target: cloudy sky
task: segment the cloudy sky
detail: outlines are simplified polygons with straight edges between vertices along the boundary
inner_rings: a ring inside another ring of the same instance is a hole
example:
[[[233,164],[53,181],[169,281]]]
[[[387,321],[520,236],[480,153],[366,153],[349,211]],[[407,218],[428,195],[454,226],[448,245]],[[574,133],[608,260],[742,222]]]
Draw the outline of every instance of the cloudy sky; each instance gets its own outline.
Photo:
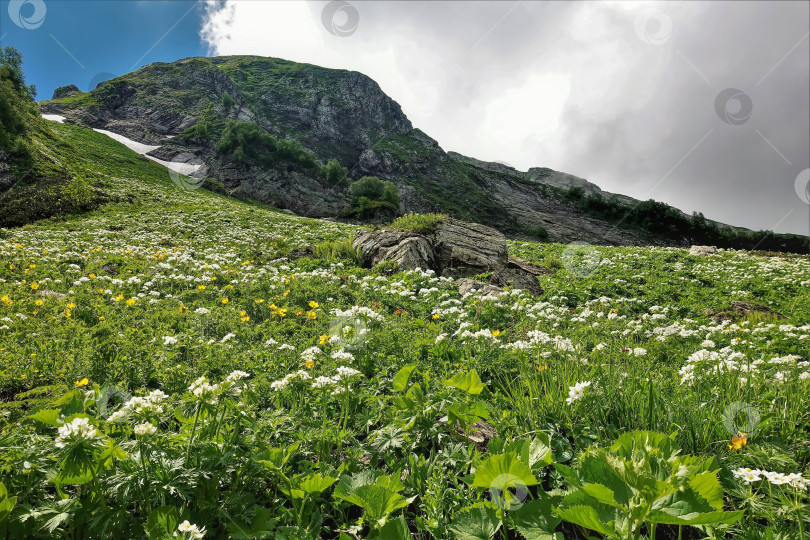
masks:
[[[340,2],[290,2],[251,0],[226,0],[199,4],[189,15],[185,2],[128,2],[139,7],[140,15],[127,14],[125,23],[147,29],[157,36],[169,30],[168,36],[146,53],[139,64],[197,54],[257,54],[359,71],[375,79],[384,91],[400,103],[413,124],[435,138],[443,148],[486,160],[505,162],[521,170],[536,166],[550,167],[588,179],[608,191],[665,201],[687,211],[702,210],[707,217],[752,228],[809,234],[810,216],[806,187],[810,164],[810,2],[509,2]],[[155,40],[151,35],[143,38],[147,46]],[[181,14],[183,23],[170,30]],[[84,4],[62,0],[59,4]]]

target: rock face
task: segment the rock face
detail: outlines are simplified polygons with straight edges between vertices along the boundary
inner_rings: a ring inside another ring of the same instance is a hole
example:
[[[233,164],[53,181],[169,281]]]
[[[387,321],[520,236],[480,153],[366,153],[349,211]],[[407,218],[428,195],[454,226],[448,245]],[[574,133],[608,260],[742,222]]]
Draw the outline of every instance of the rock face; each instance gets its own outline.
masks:
[[[527,290],[533,294],[541,294],[542,290],[535,276],[551,272],[534,264],[508,256],[505,236],[496,230],[479,224],[466,222],[452,218],[445,218],[431,234],[421,234],[394,230],[362,231],[354,238],[353,247],[362,253],[365,266],[371,266],[386,261],[394,261],[402,269],[431,269],[444,276],[462,277],[491,271],[490,285],[467,278],[460,279],[458,285],[461,293],[478,292],[485,294],[499,294],[504,286]]]
[[[405,232],[390,230],[383,230],[378,232],[364,231],[359,232],[353,242],[354,249],[359,249],[364,255],[364,262],[365,266],[371,266],[390,260],[396,262],[401,269],[435,269],[435,256],[430,243],[426,237]]]
[[[73,85],[65,85],[67,86],[62,86],[55,89],[52,99],[59,99],[67,97],[71,97],[77,95],[80,91],[77,86]]]

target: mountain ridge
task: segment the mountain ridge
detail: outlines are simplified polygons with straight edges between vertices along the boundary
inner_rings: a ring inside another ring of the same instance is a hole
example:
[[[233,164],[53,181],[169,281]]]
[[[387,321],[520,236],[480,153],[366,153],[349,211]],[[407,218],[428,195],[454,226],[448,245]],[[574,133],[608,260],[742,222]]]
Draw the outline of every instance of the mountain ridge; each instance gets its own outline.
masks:
[[[236,197],[253,199],[311,217],[340,216],[352,210],[346,187],[326,185],[315,171],[286,161],[262,167],[254,160],[241,161],[218,150],[218,142],[231,123],[249,123],[280,139],[296,141],[321,163],[334,158],[346,169],[351,180],[370,175],[393,182],[400,192],[403,212],[439,212],[491,225],[512,236],[566,242],[577,241],[606,244],[686,245],[701,241],[723,242],[722,231],[750,234],[747,229],[717,223],[697,215],[691,217],[667,205],[606,192],[590,181],[543,167],[533,167],[524,173],[502,164],[493,164],[444,150],[428,135],[413,126],[399,105],[372,79],[356,71],[331,69],[279,59],[254,56],[188,57],[171,63],[156,63],[99,84],[91,93],[81,92],[75,86],[58,88],[54,99],[37,103],[41,112],[66,116],[68,122],[112,131],[143,143],[161,145],[149,155],[166,160],[200,159],[204,164],[198,175],[212,178],[222,192]],[[699,238],[700,226],[711,233]]]

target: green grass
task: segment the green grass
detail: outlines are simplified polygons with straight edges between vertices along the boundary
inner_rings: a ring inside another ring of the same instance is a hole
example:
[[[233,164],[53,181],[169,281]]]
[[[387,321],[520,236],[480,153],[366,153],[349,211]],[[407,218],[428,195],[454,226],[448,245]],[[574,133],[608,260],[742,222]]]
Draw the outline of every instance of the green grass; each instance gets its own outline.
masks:
[[[508,455],[508,445],[550,437],[551,460],[575,469],[590,447],[604,448],[634,428],[673,434],[683,453],[713,459],[725,494],[725,510],[744,510],[742,520],[724,530],[726,538],[755,537],[764,529],[797,538],[804,495],[758,482],[752,491],[729,473],[740,466],[807,474],[810,383],[805,377],[810,346],[810,258],[772,257],[725,251],[714,257],[691,257],[679,249],[611,247],[586,248],[576,257],[567,245],[510,242],[510,253],[558,269],[540,280],[546,292],[537,299],[520,293],[498,301],[461,298],[452,283],[428,273],[360,269],[351,245],[355,227],[298,217],[200,190],[187,192],[168,181],[161,170],[79,128],[59,126],[56,133],[70,133],[96,157],[99,174],[120,164],[127,174],[103,176],[113,194],[132,196],[80,215],[45,221],[0,233],[0,393],[5,401],[0,465],[6,490],[18,498],[11,517],[12,537],[69,537],[88,519],[109,524],[129,537],[141,537],[159,507],[206,528],[212,537],[234,533],[234,527],[260,527],[261,507],[275,516],[267,537],[291,533],[336,538],[366,513],[359,531],[364,537],[378,533],[371,502],[346,490],[351,482],[379,482],[378,495],[406,501],[405,506],[381,518],[425,538],[453,538],[479,505],[495,505],[490,492],[465,481],[490,456]],[[84,457],[99,466],[97,479],[78,487],[60,464],[66,450],[53,447],[58,428],[24,416],[46,417],[52,410],[86,415],[124,454],[104,466],[96,453]],[[240,408],[223,396],[219,410],[201,404],[186,388],[201,375],[218,384],[234,369],[251,373]],[[157,388],[170,395],[162,413],[134,416],[120,425],[105,420],[116,406],[97,405],[104,394],[141,395]],[[346,394],[331,395],[295,379],[279,392],[272,384],[301,369],[313,376],[332,376],[340,365],[359,370]],[[739,401],[758,412],[759,420],[742,450],[728,450],[732,435],[723,424],[727,409]],[[727,310],[736,298],[769,306],[788,318],[739,317],[725,326],[705,317],[703,309]],[[499,437],[487,447],[466,442],[454,426],[481,420],[493,426]],[[47,481],[50,469],[58,472],[71,505],[62,521],[46,524],[61,504]],[[551,467],[531,469],[540,490],[575,489]],[[285,495],[284,480],[337,482],[304,498]],[[173,478],[164,478],[159,459],[139,463],[139,448],[148,455],[160,450],[180,462]],[[455,374],[474,372],[482,380],[480,394],[444,384]],[[53,401],[85,378],[100,387],[88,398]],[[762,359],[756,373],[713,367],[730,358],[740,367]],[[401,221],[408,227],[430,227],[440,216],[410,216]],[[154,440],[132,435],[134,426],[148,420],[157,428]],[[582,529],[563,521],[555,529],[569,538],[586,538]],[[312,258],[286,261],[285,253],[315,244]],[[582,398],[568,405],[570,386],[591,380]],[[514,536],[516,513],[495,523]],[[688,360],[700,349],[715,351],[716,359]],[[660,525],[657,538],[675,537],[677,528]],[[681,369],[694,364],[694,380],[682,383]],[[191,484],[200,488],[183,496],[170,494]],[[22,521],[29,504],[43,514]],[[702,537],[694,527],[684,528],[685,539]],[[402,487],[386,484],[382,477],[403,478]],[[56,149],[53,155],[74,156],[70,148]],[[409,378],[396,374],[405,366],[413,366]],[[22,461],[32,464],[31,473],[20,472]],[[541,500],[536,487],[528,498]]]
[[[387,227],[390,228],[407,232],[412,232],[420,234],[432,234],[447,216],[444,214],[417,214],[409,213],[397,219]]]

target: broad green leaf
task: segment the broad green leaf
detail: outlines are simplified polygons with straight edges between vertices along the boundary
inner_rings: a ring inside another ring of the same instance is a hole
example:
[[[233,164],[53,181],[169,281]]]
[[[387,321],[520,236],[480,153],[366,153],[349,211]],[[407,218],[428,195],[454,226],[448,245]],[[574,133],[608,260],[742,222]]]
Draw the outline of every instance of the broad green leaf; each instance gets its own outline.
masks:
[[[178,509],[172,506],[162,506],[150,512],[147,516],[145,527],[145,531],[149,540],[157,540],[172,537],[180,521],[180,515]]]
[[[537,499],[528,502],[518,509],[511,511],[509,515],[518,531],[527,540],[562,540],[562,534],[553,532],[561,520],[553,514],[553,508],[561,497],[553,498],[540,490]]]
[[[576,505],[557,510],[557,516],[568,522],[572,523],[597,532],[610,538],[619,539],[623,537],[614,527],[615,519],[615,515],[612,508],[601,505],[604,511],[600,512],[592,506],[580,505]],[[604,512],[605,507],[611,512]]]
[[[322,476],[318,473],[308,475],[300,480],[299,488],[307,494],[321,493],[332,485],[337,479],[329,476]]]
[[[59,421],[61,410],[51,409],[42,409],[26,417],[55,427],[60,427],[63,425]]]
[[[704,525],[727,524],[732,524],[738,521],[744,513],[744,511],[733,511],[727,512],[719,511],[703,513],[698,513],[682,516],[675,516],[663,511],[655,511],[648,513],[647,520],[652,523],[679,525]]]
[[[696,475],[689,480],[689,486],[712,506],[714,510],[721,511],[723,508],[723,492],[722,487],[717,477],[716,473],[707,471]]]
[[[457,388],[470,394],[480,394],[484,387],[484,386],[475,370],[472,370],[466,373],[462,372],[457,373],[449,379],[444,381],[444,384],[452,387]]]
[[[504,454],[492,456],[476,467],[472,487],[501,490],[515,487],[536,485],[537,481],[531,469],[519,459],[516,453],[511,452]]]
[[[390,521],[381,529],[377,538],[379,540],[410,540],[413,538],[409,531],[404,518],[401,515],[399,518]]]
[[[416,362],[405,366],[400,369],[396,374],[393,379],[393,390],[396,392],[401,392],[406,389],[411,376],[417,366]]]
[[[534,470],[552,463],[553,459],[550,443],[550,436],[544,432],[537,432],[535,437],[526,440],[513,442],[506,447],[506,452],[516,452],[522,461],[527,464]]]
[[[458,540],[488,540],[494,536],[500,528],[502,523],[498,517],[496,509],[482,506],[476,506],[461,511],[456,514],[454,519],[449,528],[455,535]]]
[[[345,497],[345,500],[364,509],[366,521],[379,527],[384,526],[389,516],[394,512],[399,509],[407,507],[416,497],[406,498],[401,495],[383,487],[375,485],[365,485],[354,489],[352,493]]]
[[[355,492],[357,488],[367,485],[374,485],[377,480],[380,476],[379,472],[370,470],[366,470],[350,475],[343,475],[338,482],[333,493],[334,498],[345,499]]]
[[[270,510],[256,506],[254,516],[249,523],[240,518],[232,518],[228,526],[229,537],[242,540],[265,539],[274,537],[274,530],[277,520],[271,518],[272,514]]]
[[[618,508],[623,507],[615,500],[614,492],[602,484],[594,483],[590,483],[581,485],[580,489],[583,493],[601,503]]]

